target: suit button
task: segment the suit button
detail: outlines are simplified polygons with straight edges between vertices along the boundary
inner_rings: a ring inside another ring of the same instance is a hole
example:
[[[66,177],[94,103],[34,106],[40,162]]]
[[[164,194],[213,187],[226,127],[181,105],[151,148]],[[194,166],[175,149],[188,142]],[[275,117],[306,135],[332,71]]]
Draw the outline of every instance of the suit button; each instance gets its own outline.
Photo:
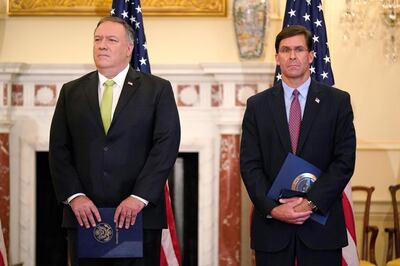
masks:
[[[108,175],[107,171],[105,171],[103,172],[104,176],[107,176]]]
[[[106,153],[109,149],[108,147],[104,147],[103,149]]]

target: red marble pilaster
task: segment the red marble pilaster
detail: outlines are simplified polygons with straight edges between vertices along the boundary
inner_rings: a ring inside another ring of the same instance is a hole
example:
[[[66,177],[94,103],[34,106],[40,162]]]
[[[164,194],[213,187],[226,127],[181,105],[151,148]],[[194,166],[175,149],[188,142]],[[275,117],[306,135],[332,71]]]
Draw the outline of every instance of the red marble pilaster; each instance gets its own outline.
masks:
[[[10,179],[9,160],[10,162],[9,153],[9,133],[0,133],[0,217],[2,224],[2,228],[6,246],[8,249],[9,239],[9,227],[10,205]]]
[[[219,202],[219,266],[240,266],[240,250],[241,230],[240,226],[241,210],[241,199],[240,192],[241,186],[239,166],[239,135],[235,134],[221,134],[220,159]]]

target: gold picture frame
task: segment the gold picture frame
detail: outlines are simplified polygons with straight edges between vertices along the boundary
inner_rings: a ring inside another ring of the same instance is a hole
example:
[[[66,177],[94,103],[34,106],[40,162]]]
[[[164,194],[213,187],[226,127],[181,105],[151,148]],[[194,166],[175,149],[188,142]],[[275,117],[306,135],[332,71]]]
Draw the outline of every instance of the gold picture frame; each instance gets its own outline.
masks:
[[[113,0],[8,0],[8,12],[10,16],[104,16],[109,14]],[[226,16],[227,0],[141,0],[141,6],[145,15],[152,16]]]

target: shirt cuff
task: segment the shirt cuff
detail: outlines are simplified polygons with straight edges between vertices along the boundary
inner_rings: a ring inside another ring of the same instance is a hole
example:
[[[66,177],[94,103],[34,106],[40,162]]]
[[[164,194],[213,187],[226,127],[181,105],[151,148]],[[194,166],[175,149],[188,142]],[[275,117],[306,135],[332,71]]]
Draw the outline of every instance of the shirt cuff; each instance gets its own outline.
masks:
[[[142,198],[135,195],[130,195],[130,196],[139,200],[145,204],[145,206],[147,206],[149,202],[146,200]]]
[[[83,193],[77,193],[67,198],[67,200],[62,203],[66,204],[70,204],[70,202],[74,199],[79,196],[87,196]]]

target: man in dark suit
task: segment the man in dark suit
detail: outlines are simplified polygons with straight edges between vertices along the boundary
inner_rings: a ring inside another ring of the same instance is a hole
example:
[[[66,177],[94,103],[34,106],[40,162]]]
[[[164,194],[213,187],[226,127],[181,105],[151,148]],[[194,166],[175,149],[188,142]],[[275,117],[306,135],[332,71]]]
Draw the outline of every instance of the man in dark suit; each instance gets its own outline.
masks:
[[[341,249],[348,244],[341,199],[342,192],[352,176],[354,168],[356,143],[352,109],[349,94],[338,89],[321,84],[311,79],[309,68],[314,56],[312,49],[312,34],[302,26],[291,26],[285,28],[277,35],[275,44],[276,60],[282,71],[282,81],[275,86],[249,98],[242,126],[241,156],[240,161],[242,178],[254,207],[251,230],[251,245],[255,252],[257,265],[268,266],[293,266],[296,260],[298,266],[318,266],[341,265]],[[321,169],[322,173],[307,193],[305,198],[299,197],[281,199],[278,203],[265,197],[271,187],[288,153],[293,153]],[[308,218],[313,211],[329,215],[325,226]]]
[[[70,229],[68,234],[70,257],[74,265],[159,265],[159,258],[161,242],[161,230],[166,227],[166,216],[163,189],[167,178],[176,160],[180,141],[180,124],[171,84],[167,81],[155,76],[134,71],[129,65],[133,49],[134,37],[131,27],[118,17],[106,17],[99,21],[94,33],[93,57],[97,70],[64,85],[61,90],[51,125],[49,161],[55,190],[58,200],[65,203],[64,211],[63,226]],[[144,242],[144,259],[78,259],[75,253],[76,243],[76,226],[94,227],[101,219],[98,207],[116,207],[114,221],[121,227],[128,228],[135,223],[136,216],[139,212],[143,212]]]

